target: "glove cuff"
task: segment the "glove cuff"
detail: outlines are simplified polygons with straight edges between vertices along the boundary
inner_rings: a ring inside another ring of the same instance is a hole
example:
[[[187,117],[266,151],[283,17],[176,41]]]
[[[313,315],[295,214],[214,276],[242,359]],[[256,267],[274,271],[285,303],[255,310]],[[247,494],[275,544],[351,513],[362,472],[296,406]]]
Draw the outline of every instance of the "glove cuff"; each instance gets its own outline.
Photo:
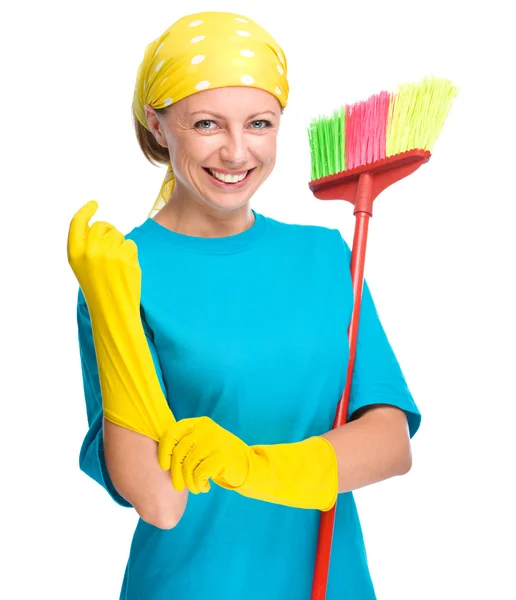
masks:
[[[244,485],[233,489],[244,496],[293,507],[327,511],[334,507],[338,494],[338,465],[335,451],[329,440],[320,436],[314,436],[300,442],[288,444],[264,445],[251,446],[249,473]]]

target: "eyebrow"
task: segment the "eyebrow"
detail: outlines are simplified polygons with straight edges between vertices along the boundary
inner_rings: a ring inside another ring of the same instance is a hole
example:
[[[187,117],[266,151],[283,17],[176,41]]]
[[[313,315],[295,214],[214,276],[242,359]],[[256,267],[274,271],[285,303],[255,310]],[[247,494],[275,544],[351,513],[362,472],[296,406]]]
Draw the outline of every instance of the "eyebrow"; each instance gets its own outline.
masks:
[[[223,116],[208,110],[201,110],[190,113],[191,115],[200,114],[209,114],[217,118],[224,119],[225,117]],[[264,115],[269,113],[273,115],[273,116],[277,116],[276,115],[272,110],[264,110],[266,111],[262,111],[250,116],[249,118],[252,119],[260,115]]]

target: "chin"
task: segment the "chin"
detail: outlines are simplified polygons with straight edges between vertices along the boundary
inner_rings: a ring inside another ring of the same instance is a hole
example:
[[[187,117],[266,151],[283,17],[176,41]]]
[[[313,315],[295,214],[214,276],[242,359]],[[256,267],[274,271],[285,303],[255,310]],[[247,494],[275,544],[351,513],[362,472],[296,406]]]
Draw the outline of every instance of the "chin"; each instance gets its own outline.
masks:
[[[223,193],[218,197],[212,194],[210,194],[203,197],[204,203],[218,210],[231,211],[240,209],[248,205],[252,195],[246,195],[240,198],[232,197],[227,194],[225,198]]]

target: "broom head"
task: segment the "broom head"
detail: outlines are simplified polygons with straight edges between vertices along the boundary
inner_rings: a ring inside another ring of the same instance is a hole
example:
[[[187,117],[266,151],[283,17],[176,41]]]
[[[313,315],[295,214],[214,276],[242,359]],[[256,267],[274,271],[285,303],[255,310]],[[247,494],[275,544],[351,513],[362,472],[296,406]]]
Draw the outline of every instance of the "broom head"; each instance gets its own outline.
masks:
[[[396,92],[383,91],[364,101],[343,106],[330,117],[320,117],[313,119],[308,129],[312,168],[309,188],[318,199],[325,200],[343,199],[355,204],[360,176],[366,173],[371,174],[371,200],[373,200],[387,187],[410,174],[430,159],[433,147],[442,128],[458,90],[449,80],[426,77],[421,82],[402,84]]]

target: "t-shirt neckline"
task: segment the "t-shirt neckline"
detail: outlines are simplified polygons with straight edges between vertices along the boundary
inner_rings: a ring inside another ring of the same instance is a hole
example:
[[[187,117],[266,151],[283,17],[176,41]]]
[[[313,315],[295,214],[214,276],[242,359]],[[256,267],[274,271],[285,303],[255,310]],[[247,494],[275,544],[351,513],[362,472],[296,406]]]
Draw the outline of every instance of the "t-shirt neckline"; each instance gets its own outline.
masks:
[[[237,251],[250,247],[261,239],[265,233],[266,229],[266,220],[264,216],[251,209],[254,215],[255,220],[251,227],[239,233],[233,235],[213,238],[194,236],[179,233],[167,228],[149,216],[141,226],[143,230],[154,236],[158,237],[167,243],[182,247],[189,250],[208,253],[224,253]]]

